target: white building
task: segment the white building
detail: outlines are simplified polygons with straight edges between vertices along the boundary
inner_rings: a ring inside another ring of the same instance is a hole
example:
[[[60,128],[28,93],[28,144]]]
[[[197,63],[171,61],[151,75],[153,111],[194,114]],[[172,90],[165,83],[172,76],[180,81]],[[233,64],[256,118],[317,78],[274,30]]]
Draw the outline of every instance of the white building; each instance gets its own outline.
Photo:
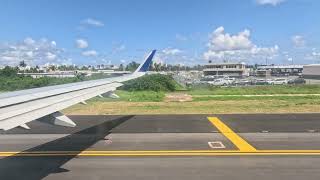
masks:
[[[257,71],[262,71],[260,72],[266,71],[266,72],[270,71],[270,75],[275,76],[301,76],[302,74],[303,69],[303,65],[269,65],[267,66],[259,66],[257,67]]]
[[[308,65],[304,65],[303,67],[303,70],[302,75],[304,79],[305,79],[307,84],[320,84],[320,64],[312,64]]]
[[[205,69],[203,70],[204,76],[216,75],[220,75],[232,77],[240,77],[249,76],[249,69],[247,69],[245,63],[231,63],[227,62],[229,63],[209,63],[205,65]]]

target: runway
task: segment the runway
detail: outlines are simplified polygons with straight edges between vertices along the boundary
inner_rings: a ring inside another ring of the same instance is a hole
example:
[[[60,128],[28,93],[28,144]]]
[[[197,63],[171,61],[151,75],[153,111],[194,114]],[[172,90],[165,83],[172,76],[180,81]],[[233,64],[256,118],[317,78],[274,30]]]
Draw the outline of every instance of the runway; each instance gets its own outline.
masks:
[[[320,157],[320,114],[275,114],[271,115],[259,114],[250,115],[182,115],[90,116],[69,116],[72,120],[76,122],[78,126],[73,128],[54,126],[38,121],[30,122],[31,131],[19,128],[8,131],[0,131],[0,179],[118,179],[210,179],[214,178],[231,179],[272,179],[319,179]]]

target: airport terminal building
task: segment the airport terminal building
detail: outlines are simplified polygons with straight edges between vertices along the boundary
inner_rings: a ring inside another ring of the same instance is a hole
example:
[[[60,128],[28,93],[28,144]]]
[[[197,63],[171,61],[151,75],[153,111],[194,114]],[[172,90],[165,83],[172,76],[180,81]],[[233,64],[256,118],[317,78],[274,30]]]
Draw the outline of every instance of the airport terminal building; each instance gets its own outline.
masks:
[[[204,75],[205,76],[209,76],[220,75],[232,77],[242,77],[249,76],[249,71],[246,67],[245,63],[211,63],[209,60],[209,63],[205,65],[205,67],[203,71]]]
[[[308,65],[304,65],[303,67],[303,71],[302,75],[304,79],[305,79],[307,84],[320,84],[320,64],[312,64]]]
[[[268,75],[268,74],[271,76],[301,76],[302,74],[303,69],[303,65],[270,65],[266,66],[258,66],[257,69],[258,76],[260,72],[262,74],[265,73]]]

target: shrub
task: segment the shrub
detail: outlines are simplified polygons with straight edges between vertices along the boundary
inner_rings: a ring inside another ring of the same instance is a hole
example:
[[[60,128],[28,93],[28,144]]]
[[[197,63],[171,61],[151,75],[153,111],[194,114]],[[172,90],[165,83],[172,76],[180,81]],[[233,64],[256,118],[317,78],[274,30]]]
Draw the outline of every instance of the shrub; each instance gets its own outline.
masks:
[[[125,82],[121,89],[131,91],[143,91],[147,90],[156,91],[174,91],[177,85],[176,83],[171,76],[158,74],[152,74],[154,75],[149,75],[143,76],[139,78]]]

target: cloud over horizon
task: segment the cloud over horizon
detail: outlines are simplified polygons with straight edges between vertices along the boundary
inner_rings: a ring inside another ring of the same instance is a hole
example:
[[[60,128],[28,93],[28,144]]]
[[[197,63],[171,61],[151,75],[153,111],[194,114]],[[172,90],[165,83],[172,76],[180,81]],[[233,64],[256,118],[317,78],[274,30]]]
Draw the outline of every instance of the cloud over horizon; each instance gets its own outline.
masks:
[[[304,37],[300,35],[296,35],[292,37],[291,36],[291,40],[294,46],[297,47],[304,47],[306,44]]]
[[[256,0],[256,3],[260,5],[269,5],[276,6],[286,1],[287,0]]]
[[[207,45],[208,50],[203,54],[204,59],[206,60],[223,61],[221,60],[241,61],[245,61],[258,58],[266,57],[271,58],[277,54],[279,49],[279,45],[275,45],[271,47],[261,47],[253,43],[250,38],[251,32],[247,29],[246,29],[236,34],[231,35],[231,34],[225,32],[224,26],[220,26],[211,33],[209,37],[209,41]]]
[[[102,27],[106,25],[101,21],[96,19],[90,18],[88,18],[81,21],[81,23],[82,25],[87,26]]]
[[[98,55],[97,51],[93,50],[86,50],[88,51],[84,51],[81,53],[83,56],[92,57],[96,57]]]
[[[30,37],[26,37],[23,41],[12,43],[6,43],[0,45],[0,65],[9,65],[14,66],[18,65],[20,61],[24,61],[30,65],[41,65],[49,63],[58,63],[62,64],[66,63],[70,63],[70,58],[66,57],[64,49],[57,47],[57,43],[55,41],[51,41],[45,38],[43,38],[36,40]]]
[[[88,43],[85,39],[77,39],[75,43],[76,43],[76,47],[80,49],[83,49],[88,48],[89,44]]]

